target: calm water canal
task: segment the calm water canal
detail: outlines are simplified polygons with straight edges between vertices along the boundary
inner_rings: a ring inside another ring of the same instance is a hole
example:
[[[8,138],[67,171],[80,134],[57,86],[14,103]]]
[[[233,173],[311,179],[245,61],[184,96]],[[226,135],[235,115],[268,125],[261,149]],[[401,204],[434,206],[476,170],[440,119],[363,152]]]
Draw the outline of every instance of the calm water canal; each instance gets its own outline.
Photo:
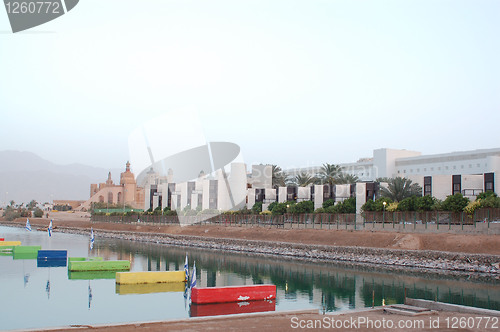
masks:
[[[89,255],[88,248],[89,240],[86,236],[56,233],[50,238],[42,231],[29,232],[23,229],[0,226],[0,236],[10,241],[21,240],[23,245],[41,245],[43,249],[67,249],[69,257],[101,256],[107,259],[126,259],[131,261],[131,271],[151,271],[182,270],[186,253],[190,256],[190,270],[196,260],[198,287],[261,284],[275,284],[277,288],[277,302],[268,303],[261,309],[268,311],[282,311],[298,309],[317,309],[323,311],[335,311],[372,306],[373,291],[375,291],[375,305],[380,305],[384,297],[386,304],[403,303],[405,287],[409,296],[500,310],[500,281],[483,282],[469,281],[465,278],[448,279],[434,275],[407,273],[403,275],[369,269],[356,269],[333,264],[321,264],[186,248],[164,246],[100,238],[97,231],[94,249]],[[183,286],[163,285],[132,287],[122,287],[115,285],[114,274],[93,275],[68,273],[67,267],[37,267],[37,259],[19,259],[11,254],[0,254],[0,330],[45,327],[175,319],[210,313],[227,313],[234,309],[227,307],[210,307],[190,306],[185,294]]]

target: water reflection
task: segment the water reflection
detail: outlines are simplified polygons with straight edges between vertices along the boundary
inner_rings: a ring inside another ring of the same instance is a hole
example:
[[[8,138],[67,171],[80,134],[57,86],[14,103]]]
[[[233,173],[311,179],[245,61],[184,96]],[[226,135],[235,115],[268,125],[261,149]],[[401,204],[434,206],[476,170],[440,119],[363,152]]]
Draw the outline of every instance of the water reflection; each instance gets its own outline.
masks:
[[[275,301],[271,300],[265,300],[261,301],[237,302],[228,303],[206,304],[191,304],[190,311],[190,316],[193,317],[214,316],[234,314],[252,313],[261,312],[266,312],[275,311]]]
[[[190,261],[196,260],[198,285],[204,287],[246,285],[269,283],[277,285],[277,302],[292,301],[300,301],[307,297],[308,302],[326,311],[331,311],[381,305],[384,298],[386,304],[403,303],[406,289],[407,296],[445,302],[500,310],[500,284],[497,279],[486,282],[467,281],[467,277],[448,279],[440,275],[430,275],[425,273],[409,272],[405,275],[388,272],[375,272],[372,267],[363,269],[332,264],[310,263],[287,260],[188,248],[168,247],[152,244],[123,241],[111,241],[102,244],[105,249],[101,251],[104,255],[133,256],[135,261],[135,269],[153,271],[170,271],[182,269],[185,255],[188,251]]]
[[[185,282],[173,282],[171,283],[166,283],[144,284],[116,284],[116,293],[121,295],[132,294],[144,294],[153,293],[176,292],[185,292]]]

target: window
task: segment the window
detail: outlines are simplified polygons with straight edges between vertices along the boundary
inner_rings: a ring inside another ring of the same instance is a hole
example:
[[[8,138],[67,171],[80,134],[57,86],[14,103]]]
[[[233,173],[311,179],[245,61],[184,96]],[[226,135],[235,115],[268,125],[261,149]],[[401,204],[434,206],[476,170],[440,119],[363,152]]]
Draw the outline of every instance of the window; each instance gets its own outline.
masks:
[[[461,193],[461,175],[453,175],[452,178],[452,193],[453,195],[457,193]]]
[[[494,173],[485,173],[484,176],[484,185],[485,191],[494,191]]]
[[[441,167],[438,167],[438,170],[441,170]]]
[[[427,176],[425,177],[424,178],[424,196],[431,196],[432,194],[432,178],[431,176]]]
[[[453,169],[456,169],[456,166],[453,166]]]
[[[448,166],[445,166],[445,169],[448,170]]]
[[[461,169],[464,169],[464,165],[461,165]]]

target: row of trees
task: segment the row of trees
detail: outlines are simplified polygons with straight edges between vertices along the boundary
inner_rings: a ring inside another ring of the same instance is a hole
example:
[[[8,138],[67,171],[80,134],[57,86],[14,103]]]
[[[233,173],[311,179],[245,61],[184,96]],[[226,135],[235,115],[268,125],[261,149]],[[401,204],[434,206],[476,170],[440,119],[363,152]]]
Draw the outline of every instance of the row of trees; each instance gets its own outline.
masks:
[[[462,212],[466,212],[471,215],[479,208],[500,208],[500,198],[493,192],[486,192],[478,195],[474,201],[471,201],[466,197],[459,193],[448,196],[445,200],[441,201],[431,196],[412,196],[405,198],[400,201],[394,201],[388,197],[381,197],[373,201],[367,201],[362,207],[362,211],[383,211],[384,209],[391,212],[396,211],[441,211]],[[384,208],[384,202],[386,203]]]
[[[327,184],[331,185],[336,184],[348,184],[355,183],[359,181],[358,177],[343,172],[339,165],[325,163],[322,166],[320,172],[314,175],[304,172],[301,173],[293,177],[286,175],[280,166],[272,165],[272,184],[274,188],[289,186],[300,186],[304,187],[309,185],[318,184]]]
[[[28,218],[32,216],[39,218],[43,216],[43,211],[37,207],[38,203],[34,200],[32,200],[27,204],[22,203],[17,205],[12,199],[9,204],[6,208],[4,212],[4,218],[9,221],[13,220],[17,218],[24,217]]]
[[[493,192],[482,193],[472,202],[461,194],[450,195],[443,202],[431,196],[422,196],[422,188],[417,184],[406,178],[398,177],[394,178],[380,178],[375,181],[387,183],[387,187],[380,188],[379,198],[375,200],[368,200],[362,207],[362,211],[366,212],[371,211],[439,211],[466,212],[472,215],[477,208],[500,208],[500,198]],[[340,202],[336,202],[332,199],[323,202],[322,207],[314,211],[314,203],[310,201],[297,202],[291,201],[280,203],[273,201],[264,212],[262,202],[258,202],[250,209],[246,208],[236,211],[227,211],[226,214],[264,214],[281,215],[287,213],[295,214],[308,213],[356,213],[356,199],[352,197]],[[331,185],[340,183],[345,177],[338,165],[324,164],[321,172],[316,178]],[[218,210],[202,210],[199,206],[196,210],[188,206],[178,213],[185,216],[195,216],[201,214],[216,214]],[[273,164],[273,185],[282,186],[285,178],[280,168]],[[159,207],[154,210],[145,211],[144,214],[157,215],[178,215],[168,207],[163,210]],[[309,182],[304,180],[299,183]],[[135,212],[131,214],[139,214]]]
[[[446,199],[442,201],[431,196],[422,196],[422,188],[417,184],[406,178],[397,177],[388,179],[384,178],[377,179],[377,182],[388,182],[387,188],[383,187],[380,191],[380,197],[374,201],[370,200],[365,203],[362,207],[362,211],[383,211],[384,209],[388,211],[439,211],[466,212],[471,215],[479,208],[500,208],[500,199],[495,193],[490,191],[479,194],[474,201],[471,201],[460,193],[449,195]]]

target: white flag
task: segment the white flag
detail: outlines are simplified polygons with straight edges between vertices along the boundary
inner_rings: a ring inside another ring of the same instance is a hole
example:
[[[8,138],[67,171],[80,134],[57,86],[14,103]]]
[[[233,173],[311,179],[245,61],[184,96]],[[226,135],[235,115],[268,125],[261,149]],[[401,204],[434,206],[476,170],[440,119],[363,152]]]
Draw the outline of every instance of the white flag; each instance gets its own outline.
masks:
[[[91,231],[90,244],[90,250],[92,250],[94,245],[94,235],[93,230],[91,227]]]
[[[52,231],[52,221],[51,219],[49,226],[47,230],[48,230],[48,236],[51,237]]]
[[[188,259],[188,255],[186,254],[185,262],[184,266],[185,276],[185,280],[188,281],[189,276]]]
[[[28,217],[27,219],[25,229],[29,231],[32,231],[29,221]]]
[[[195,287],[196,285],[196,270],[195,263],[194,261],[192,276],[190,287],[191,288]]]

